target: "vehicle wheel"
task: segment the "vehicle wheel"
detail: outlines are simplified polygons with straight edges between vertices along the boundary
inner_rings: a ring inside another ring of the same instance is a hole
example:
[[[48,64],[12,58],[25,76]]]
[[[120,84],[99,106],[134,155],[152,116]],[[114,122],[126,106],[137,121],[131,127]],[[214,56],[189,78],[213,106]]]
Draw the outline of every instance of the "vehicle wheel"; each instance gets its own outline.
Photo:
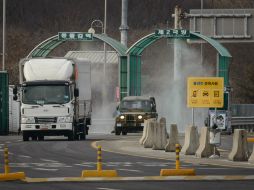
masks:
[[[35,135],[33,135],[32,138],[33,141],[36,141],[37,140],[37,136]]]
[[[121,129],[117,128],[115,128],[115,135],[117,135],[117,136],[121,134]]]
[[[23,141],[29,141],[29,135],[25,132],[23,132]]]
[[[87,134],[84,133],[80,134],[80,140],[86,140],[86,135]]]
[[[39,141],[44,141],[44,136],[43,135],[39,135],[38,138]]]
[[[122,131],[122,135],[127,135],[127,132],[126,131]]]
[[[74,139],[74,135],[72,131],[70,132],[69,132],[68,136],[68,140],[71,141],[75,140]]]

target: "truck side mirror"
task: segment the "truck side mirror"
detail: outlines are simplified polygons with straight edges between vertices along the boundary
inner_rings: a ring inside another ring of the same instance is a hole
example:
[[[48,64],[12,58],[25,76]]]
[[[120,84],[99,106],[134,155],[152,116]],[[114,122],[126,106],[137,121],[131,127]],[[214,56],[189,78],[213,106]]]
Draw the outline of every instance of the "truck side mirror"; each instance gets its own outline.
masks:
[[[79,97],[79,89],[75,88],[74,91],[74,97]]]
[[[18,100],[18,95],[17,97],[18,90],[16,84],[15,87],[13,89],[13,100],[16,101]]]
[[[13,89],[13,94],[16,95],[17,95],[17,90],[18,92],[16,84],[15,87]]]

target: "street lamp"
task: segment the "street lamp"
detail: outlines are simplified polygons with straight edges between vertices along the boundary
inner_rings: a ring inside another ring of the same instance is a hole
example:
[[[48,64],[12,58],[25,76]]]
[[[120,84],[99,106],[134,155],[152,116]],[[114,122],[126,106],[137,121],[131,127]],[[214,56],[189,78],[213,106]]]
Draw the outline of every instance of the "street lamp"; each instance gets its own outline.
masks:
[[[94,28],[101,28],[101,33],[105,32],[104,31],[104,26],[102,21],[100,20],[93,20],[89,29],[88,32],[91,33],[95,34],[96,33]]]

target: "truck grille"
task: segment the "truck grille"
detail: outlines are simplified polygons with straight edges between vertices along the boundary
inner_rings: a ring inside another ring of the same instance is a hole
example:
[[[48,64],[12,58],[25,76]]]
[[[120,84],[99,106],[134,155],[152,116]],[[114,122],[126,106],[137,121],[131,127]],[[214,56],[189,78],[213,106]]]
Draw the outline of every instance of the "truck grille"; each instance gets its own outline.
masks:
[[[35,117],[35,123],[39,123],[37,124],[42,123],[56,123],[57,121],[57,117],[45,118],[43,118]]]
[[[126,118],[127,121],[134,121],[135,120],[135,116],[133,115],[127,115]]]

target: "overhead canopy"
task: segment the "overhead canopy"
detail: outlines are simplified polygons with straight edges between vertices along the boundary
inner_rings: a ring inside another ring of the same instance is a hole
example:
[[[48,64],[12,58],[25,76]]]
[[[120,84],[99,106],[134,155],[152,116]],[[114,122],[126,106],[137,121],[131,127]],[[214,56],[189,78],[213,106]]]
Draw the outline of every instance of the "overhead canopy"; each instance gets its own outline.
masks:
[[[49,38],[38,45],[28,54],[27,58],[32,57],[46,57],[54,48],[67,41],[63,40],[59,40],[58,38],[58,35],[56,35]],[[95,34],[92,36],[96,39],[98,39],[104,42],[110,46],[117,52],[119,56],[126,56],[127,47],[122,44],[118,41],[106,35],[102,34]]]
[[[127,54],[134,55],[141,55],[145,48],[147,47],[156,41],[165,37],[160,36],[156,36],[155,33],[152,33],[142,38],[135,43],[127,50]],[[226,48],[221,45],[220,43],[215,40],[211,38],[198,33],[190,32],[190,39],[197,39],[197,38],[201,39],[205,41],[215,48],[220,55],[220,56],[225,57],[231,58],[232,57],[231,55]]]

